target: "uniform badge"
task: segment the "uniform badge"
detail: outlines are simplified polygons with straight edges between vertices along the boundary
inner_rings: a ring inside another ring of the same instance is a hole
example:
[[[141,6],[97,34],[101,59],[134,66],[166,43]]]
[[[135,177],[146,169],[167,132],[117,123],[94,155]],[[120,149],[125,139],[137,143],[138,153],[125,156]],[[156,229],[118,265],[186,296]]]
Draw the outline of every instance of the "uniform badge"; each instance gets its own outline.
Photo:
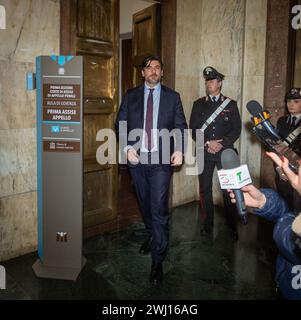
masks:
[[[208,68],[206,68],[205,72],[208,76],[211,71],[212,73],[212,70],[209,66]]]

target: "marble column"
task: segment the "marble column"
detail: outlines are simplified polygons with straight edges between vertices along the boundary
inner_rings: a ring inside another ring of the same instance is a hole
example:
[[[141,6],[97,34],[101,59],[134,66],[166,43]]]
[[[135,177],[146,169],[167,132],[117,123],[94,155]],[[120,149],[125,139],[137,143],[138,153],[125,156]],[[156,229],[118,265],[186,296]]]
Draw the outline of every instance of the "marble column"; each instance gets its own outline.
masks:
[[[223,94],[237,101],[239,108],[241,112],[242,83],[243,81],[243,59],[244,37],[245,1],[241,0],[226,0],[224,1],[216,0],[210,1],[203,1],[202,12],[202,31],[200,39],[202,46],[200,54],[201,55],[200,72],[207,66],[211,66],[215,68],[225,75],[222,90]],[[213,187],[214,203],[218,205],[223,205],[222,195],[216,173],[213,182]],[[201,96],[205,95],[203,80],[201,78]],[[239,144],[237,141],[236,146],[239,150]]]
[[[201,77],[200,66],[201,57],[200,53],[202,45],[200,39],[202,27],[201,19],[202,15],[202,5],[203,1],[197,0],[177,0],[176,42],[176,56],[175,79],[175,90],[180,93],[187,122],[189,121],[193,103],[200,95],[200,81]],[[173,177],[173,189],[172,200],[174,206],[196,200],[198,196],[197,176],[189,175],[186,174],[186,166],[184,165],[180,171],[175,173]]]
[[[260,181],[261,162],[260,158],[261,150],[261,144],[251,132],[251,116],[245,107],[250,100],[257,100],[262,106],[264,101],[265,62],[266,46],[266,38],[267,4],[267,0],[246,0],[245,12],[244,35],[242,81],[242,85],[241,89],[242,95],[241,103],[242,131],[240,142],[240,147],[241,163],[247,163],[254,183],[258,186]]]

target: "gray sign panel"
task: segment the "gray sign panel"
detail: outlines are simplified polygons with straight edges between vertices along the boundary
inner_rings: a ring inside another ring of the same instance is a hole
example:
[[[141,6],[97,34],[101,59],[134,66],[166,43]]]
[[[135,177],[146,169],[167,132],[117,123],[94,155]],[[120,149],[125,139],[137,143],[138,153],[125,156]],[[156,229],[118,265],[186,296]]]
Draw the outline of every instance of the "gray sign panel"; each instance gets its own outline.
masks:
[[[83,120],[82,93],[83,66],[82,57],[42,56],[37,58],[36,80],[37,84],[37,124],[38,180],[38,249],[39,259],[33,267],[38,276],[44,277],[70,279],[75,280],[84,263],[82,253],[83,204],[82,200],[83,172]]]

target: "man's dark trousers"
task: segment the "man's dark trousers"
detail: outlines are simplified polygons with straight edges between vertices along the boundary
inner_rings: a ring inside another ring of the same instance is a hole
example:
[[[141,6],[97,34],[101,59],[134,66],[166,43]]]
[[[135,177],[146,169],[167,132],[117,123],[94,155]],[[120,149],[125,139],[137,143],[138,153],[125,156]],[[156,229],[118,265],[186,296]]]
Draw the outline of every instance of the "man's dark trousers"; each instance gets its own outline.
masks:
[[[169,188],[172,172],[172,168],[169,166],[163,166],[159,164],[142,164],[140,163],[135,166],[130,166],[130,172],[134,183],[139,205],[147,231],[152,238],[151,249],[152,261],[157,264],[162,262],[166,255],[167,251],[169,234],[168,230],[169,214],[168,200],[169,196]]]

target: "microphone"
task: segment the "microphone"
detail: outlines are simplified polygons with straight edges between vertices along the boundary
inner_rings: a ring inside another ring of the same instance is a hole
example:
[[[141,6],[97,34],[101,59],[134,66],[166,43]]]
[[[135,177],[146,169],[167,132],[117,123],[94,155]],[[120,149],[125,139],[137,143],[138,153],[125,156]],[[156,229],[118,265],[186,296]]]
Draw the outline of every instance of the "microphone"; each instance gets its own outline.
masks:
[[[221,154],[221,158],[222,168],[225,169],[234,169],[240,167],[240,161],[238,156],[236,152],[232,149],[224,149]],[[242,191],[239,189],[234,189],[233,191],[235,195],[236,201],[236,206],[238,213],[241,217],[244,225],[245,223],[245,226],[248,222],[247,216],[247,212]]]
[[[247,108],[249,112],[253,117],[251,118],[254,125],[256,126],[260,125],[264,127],[268,133],[270,133],[275,139],[276,140],[281,140],[282,138],[279,133],[278,129],[275,128],[269,120],[271,116],[268,111],[263,111],[263,109],[261,105],[256,101],[252,100],[247,103]]]
[[[268,147],[269,151],[275,152],[278,156],[285,156],[289,161],[289,165],[292,170],[298,174],[299,162],[301,155],[301,148],[298,143],[295,143],[287,138],[281,136],[278,130],[274,127],[270,121],[271,116],[268,111],[263,111],[262,107],[256,100],[252,100],[247,103],[247,108],[252,116],[251,120],[254,125],[252,129],[253,132],[262,143]]]

